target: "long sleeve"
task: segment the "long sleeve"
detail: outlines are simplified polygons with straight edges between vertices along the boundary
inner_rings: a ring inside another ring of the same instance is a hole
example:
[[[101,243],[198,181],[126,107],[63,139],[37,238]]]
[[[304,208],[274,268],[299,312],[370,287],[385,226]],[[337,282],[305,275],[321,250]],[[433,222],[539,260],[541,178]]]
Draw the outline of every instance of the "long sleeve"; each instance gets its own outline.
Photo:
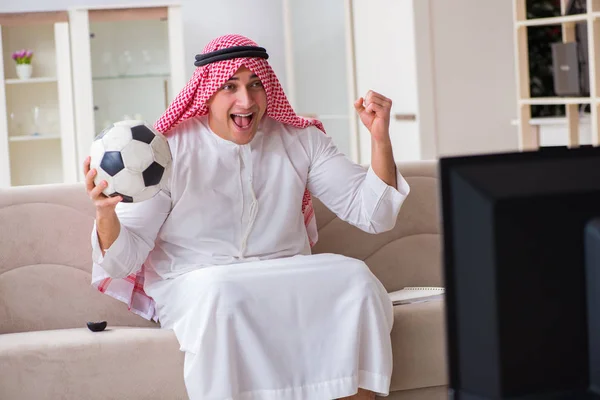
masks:
[[[121,203],[117,206],[116,210],[121,226],[117,239],[103,255],[100,247],[95,222],[91,237],[93,262],[103,269],[113,278],[123,278],[139,269],[153,248],[159,231],[171,209],[171,198],[165,191],[161,191],[151,199],[138,203]]]
[[[318,198],[332,211],[340,218],[366,232],[373,233],[381,233],[392,229],[395,225],[398,214],[402,205],[410,190],[409,185],[397,170],[397,188],[393,188],[382,181],[369,166],[368,170],[350,161],[344,154],[340,153],[330,137],[315,129],[310,129],[304,141],[311,163],[308,176],[308,188],[311,193]]]

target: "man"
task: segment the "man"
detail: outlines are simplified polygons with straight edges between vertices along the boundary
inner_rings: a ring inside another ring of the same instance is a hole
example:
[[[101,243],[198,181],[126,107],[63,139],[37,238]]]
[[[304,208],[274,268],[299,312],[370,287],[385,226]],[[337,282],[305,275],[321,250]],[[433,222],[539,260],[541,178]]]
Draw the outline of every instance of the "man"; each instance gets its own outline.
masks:
[[[173,329],[185,354],[184,377],[190,399],[297,399],[374,398],[374,393],[388,395],[392,366],[390,332],[393,321],[392,306],[385,290],[363,262],[334,254],[310,255],[310,248],[317,238],[309,191],[341,218],[367,232],[378,233],[392,229],[409,187],[395,167],[389,135],[390,100],[373,92],[355,102],[356,109],[372,136],[372,164],[368,171],[348,160],[324,133],[320,123],[295,116],[267,60],[267,52],[243,36],[229,35],[212,40],[197,58],[195,74],[154,127],[167,135],[173,159],[169,184],[153,198],[142,203],[126,204],[101,194],[107,183],[94,187],[95,170],[89,170],[89,158],[84,165],[88,193],[98,209],[92,238],[95,282],[100,290],[121,299],[129,298],[130,307],[149,318],[158,317],[163,328]],[[156,316],[146,301],[140,295],[156,303]]]

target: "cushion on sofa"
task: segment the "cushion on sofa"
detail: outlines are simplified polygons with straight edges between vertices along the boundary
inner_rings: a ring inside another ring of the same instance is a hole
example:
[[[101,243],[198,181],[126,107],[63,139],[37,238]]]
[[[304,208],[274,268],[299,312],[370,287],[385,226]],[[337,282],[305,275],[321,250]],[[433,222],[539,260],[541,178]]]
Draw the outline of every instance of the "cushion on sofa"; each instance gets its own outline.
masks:
[[[149,328],[109,328],[103,332],[93,333],[86,328],[55,330],[9,334],[2,335],[0,342],[0,397],[8,399],[65,399],[69,398],[102,399],[127,399],[135,392],[138,399],[187,399],[183,378],[183,356],[173,331]]]
[[[448,383],[445,345],[444,304],[442,300],[422,303],[394,306],[394,325],[392,330],[393,354],[393,373],[390,391],[406,390],[444,385]]]

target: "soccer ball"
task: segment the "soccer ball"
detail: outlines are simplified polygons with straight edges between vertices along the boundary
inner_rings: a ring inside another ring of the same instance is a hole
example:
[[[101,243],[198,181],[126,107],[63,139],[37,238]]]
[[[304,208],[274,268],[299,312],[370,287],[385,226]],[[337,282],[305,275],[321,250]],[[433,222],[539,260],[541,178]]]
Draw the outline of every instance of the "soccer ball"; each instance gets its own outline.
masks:
[[[159,192],[168,178],[172,157],[166,138],[142,121],[127,120],[117,122],[103,130],[95,139],[91,147],[91,157],[90,168],[98,170],[94,180],[96,186],[104,179],[108,184],[103,193],[110,197],[120,195],[126,203],[140,202],[151,198]]]

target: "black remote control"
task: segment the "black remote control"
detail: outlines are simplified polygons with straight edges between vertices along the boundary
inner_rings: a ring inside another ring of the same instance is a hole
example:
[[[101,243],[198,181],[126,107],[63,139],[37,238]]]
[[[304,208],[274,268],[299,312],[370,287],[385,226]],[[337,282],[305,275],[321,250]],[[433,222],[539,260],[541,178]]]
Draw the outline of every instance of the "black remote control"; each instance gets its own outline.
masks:
[[[94,332],[99,332],[105,330],[105,329],[107,325],[107,321],[104,321],[100,322],[87,322],[87,328]]]

